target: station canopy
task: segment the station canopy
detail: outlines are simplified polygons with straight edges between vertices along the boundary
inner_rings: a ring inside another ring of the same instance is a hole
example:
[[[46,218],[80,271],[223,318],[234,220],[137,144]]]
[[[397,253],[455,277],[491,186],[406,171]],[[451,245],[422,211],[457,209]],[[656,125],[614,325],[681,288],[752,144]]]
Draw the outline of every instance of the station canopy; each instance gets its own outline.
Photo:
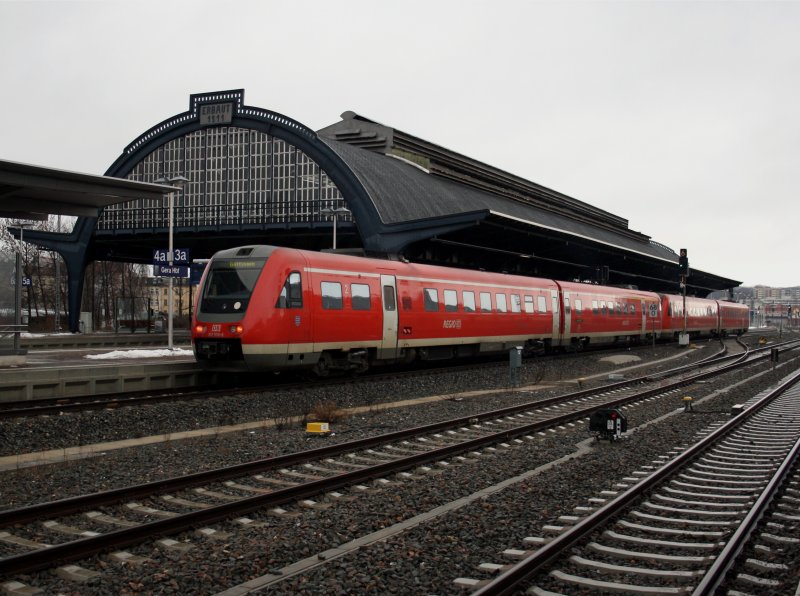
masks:
[[[46,220],[49,215],[97,217],[103,208],[113,204],[138,199],[162,199],[164,194],[178,190],[172,186],[134,181],[105,176],[87,174],[4,160],[0,160],[0,217],[25,220]]]

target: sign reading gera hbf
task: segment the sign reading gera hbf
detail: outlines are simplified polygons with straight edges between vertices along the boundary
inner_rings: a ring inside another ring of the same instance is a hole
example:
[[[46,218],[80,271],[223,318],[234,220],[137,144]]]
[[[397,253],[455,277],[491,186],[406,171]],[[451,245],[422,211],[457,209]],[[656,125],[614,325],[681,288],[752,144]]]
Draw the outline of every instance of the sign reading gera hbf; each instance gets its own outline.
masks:
[[[157,277],[164,277],[187,278],[189,277],[189,266],[184,266],[154,265],[153,268],[153,274]]]

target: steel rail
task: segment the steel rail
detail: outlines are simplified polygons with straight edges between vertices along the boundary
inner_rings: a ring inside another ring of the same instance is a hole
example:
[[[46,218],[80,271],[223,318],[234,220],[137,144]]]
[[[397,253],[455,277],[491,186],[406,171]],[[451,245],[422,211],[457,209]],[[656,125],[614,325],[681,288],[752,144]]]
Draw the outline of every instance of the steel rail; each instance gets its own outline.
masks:
[[[581,390],[541,400],[443,421],[422,426],[301,452],[274,457],[152,482],[13,509],[0,512],[0,528],[16,523],[22,523],[46,516],[66,515],[86,509],[146,495],[180,489],[252,474],[269,469],[290,466],[310,460],[331,457],[342,453],[370,448],[379,445],[491,419],[499,418],[534,408],[538,409],[599,393],[605,393],[627,386],[648,381],[646,376],[635,379],[608,384],[598,388]],[[696,380],[722,373],[730,368],[753,363],[740,361],[722,370],[704,373],[669,384],[606,402],[606,406],[613,407],[669,391],[692,383]],[[581,418],[598,408],[596,404],[587,408],[548,419],[544,426],[559,424]]]
[[[800,371],[750,407],[743,413],[728,422],[639,482],[634,486],[595,511],[515,565],[509,570],[474,592],[475,596],[504,595],[516,593],[546,567],[557,559],[567,550],[589,535],[605,525],[624,510],[714,444],[722,437],[743,424],[751,417],[800,381]],[[728,558],[720,566],[729,565]]]
[[[66,515],[89,508],[160,492],[175,490],[252,474],[268,469],[289,466],[309,460],[330,457],[351,451],[356,451],[425,434],[429,434],[482,421],[499,418],[535,408],[539,409],[556,404],[647,382],[648,376],[606,384],[601,387],[584,389],[534,402],[530,402],[434,423],[302,452],[273,457],[221,468],[85,495],[58,500],[0,512],[0,528],[16,523],[22,523],[46,516]],[[673,386],[669,385],[648,390],[652,393],[638,393],[634,396],[624,396],[608,403],[612,405],[618,405],[650,395],[669,391]],[[692,383],[692,378],[676,381],[676,386]],[[563,414],[569,421],[582,417],[572,414]],[[590,413],[599,406],[594,405],[585,410]]]
[[[138,391],[82,396],[47,398],[0,402],[0,420],[25,417],[142,405],[179,400],[196,400],[230,395],[232,393],[243,393],[265,391],[290,390],[299,386],[305,387],[308,382],[292,382],[276,384],[233,385],[217,389],[196,390],[185,388]],[[382,372],[376,375],[362,376],[364,380],[379,380],[385,377],[395,377],[404,375],[457,370],[461,368],[474,368],[474,364],[442,368],[430,368],[412,371],[395,371],[391,373]],[[314,384],[318,386],[325,383],[334,385],[353,381],[351,379],[336,378],[324,381],[317,380]],[[720,357],[725,351],[724,349],[697,363],[686,365],[687,367],[700,366],[707,361]],[[498,366],[497,362],[490,362],[485,366]]]
[[[778,491],[792,472],[794,466],[800,455],[800,437],[794,445],[736,531],[715,560],[693,592],[691,596],[708,596],[717,593],[728,573],[747,544],[758,523],[762,520]]]
[[[267,507],[282,504],[415,467],[425,463],[468,451],[585,417],[598,408],[594,405],[554,417],[385,463],[261,495],[255,496],[162,520],[51,546],[44,549],[0,559],[0,576],[31,571],[78,559],[113,548],[118,548],[147,539],[174,533]],[[43,516],[62,515],[127,498],[248,474],[260,469],[283,466],[373,446],[472,422],[477,418],[483,419],[496,418],[498,412],[539,407],[543,401],[484,414],[479,416],[470,416],[338,445],[195,474],[101,493],[46,503],[0,513],[0,526],[31,521]],[[642,399],[694,382],[694,378],[681,380],[667,386],[650,389],[608,402],[612,406]],[[705,377],[740,367],[751,362],[730,364],[723,368],[697,375]]]

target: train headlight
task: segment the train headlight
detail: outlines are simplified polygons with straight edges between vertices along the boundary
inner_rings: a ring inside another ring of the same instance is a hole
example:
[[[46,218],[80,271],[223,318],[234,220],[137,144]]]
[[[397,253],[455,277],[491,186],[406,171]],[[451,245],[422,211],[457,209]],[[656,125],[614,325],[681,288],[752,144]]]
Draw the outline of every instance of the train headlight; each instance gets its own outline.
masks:
[[[243,326],[241,325],[231,325],[229,329],[229,332],[233,334],[241,334],[243,331]]]
[[[195,334],[200,335],[205,334],[207,328],[203,325],[196,325],[194,329]]]

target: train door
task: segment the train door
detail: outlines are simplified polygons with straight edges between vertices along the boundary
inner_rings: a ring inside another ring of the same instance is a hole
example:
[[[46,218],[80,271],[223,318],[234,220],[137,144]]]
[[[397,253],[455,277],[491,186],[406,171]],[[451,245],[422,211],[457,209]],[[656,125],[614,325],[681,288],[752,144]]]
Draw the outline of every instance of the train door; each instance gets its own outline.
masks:
[[[563,304],[561,309],[562,317],[563,317],[562,330],[563,343],[567,345],[571,342],[571,324],[572,314],[571,316],[572,308],[572,297],[569,292],[565,291],[563,293]]]
[[[393,359],[397,357],[398,329],[398,320],[396,278],[392,275],[381,274],[380,278],[382,297],[383,321],[383,327],[382,340],[378,355],[378,359]]]
[[[559,302],[559,292],[555,289],[551,289],[552,327],[552,345],[555,346],[563,345],[563,337],[561,333],[561,324]]]
[[[284,329],[287,345],[287,352],[290,356],[294,354],[299,355],[313,351],[312,326],[312,319],[309,315],[310,309],[310,296],[306,290],[310,288],[310,276],[299,271],[291,271],[287,276],[281,298],[285,296],[286,318],[284,318]]]
[[[640,300],[641,322],[641,330],[640,337],[643,341],[645,339],[648,331],[648,322],[647,318],[648,312],[648,306],[644,299]]]

